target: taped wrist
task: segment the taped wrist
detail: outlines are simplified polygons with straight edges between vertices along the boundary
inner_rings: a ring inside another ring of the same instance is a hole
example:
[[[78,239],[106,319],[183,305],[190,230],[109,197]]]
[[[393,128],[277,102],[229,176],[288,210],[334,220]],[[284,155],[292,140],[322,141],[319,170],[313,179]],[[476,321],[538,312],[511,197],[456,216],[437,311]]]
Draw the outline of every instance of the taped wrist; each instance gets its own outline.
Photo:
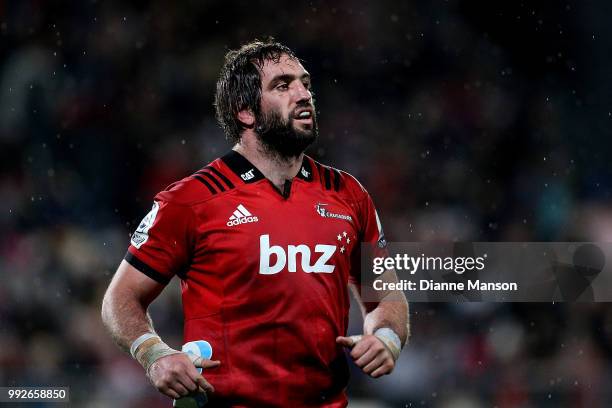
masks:
[[[163,342],[159,336],[151,333],[146,333],[134,341],[130,349],[132,356],[144,367],[146,374],[153,363],[163,357],[181,353],[180,351],[173,349]]]
[[[391,353],[395,362],[398,359],[402,348],[400,338],[392,329],[388,328],[380,328],[375,331],[374,336],[383,342],[383,343]]]

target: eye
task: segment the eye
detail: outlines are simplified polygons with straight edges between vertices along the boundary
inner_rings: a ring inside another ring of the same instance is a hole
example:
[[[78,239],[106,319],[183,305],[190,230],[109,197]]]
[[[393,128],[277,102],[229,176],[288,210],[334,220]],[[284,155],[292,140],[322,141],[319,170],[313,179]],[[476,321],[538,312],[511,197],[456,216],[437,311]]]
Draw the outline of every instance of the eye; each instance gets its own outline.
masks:
[[[303,85],[307,90],[310,90],[311,89],[311,85],[310,81],[305,81],[304,80]]]
[[[288,87],[288,83],[284,82],[285,83],[281,83],[275,87],[277,88],[275,89],[282,90],[288,90],[289,86]]]

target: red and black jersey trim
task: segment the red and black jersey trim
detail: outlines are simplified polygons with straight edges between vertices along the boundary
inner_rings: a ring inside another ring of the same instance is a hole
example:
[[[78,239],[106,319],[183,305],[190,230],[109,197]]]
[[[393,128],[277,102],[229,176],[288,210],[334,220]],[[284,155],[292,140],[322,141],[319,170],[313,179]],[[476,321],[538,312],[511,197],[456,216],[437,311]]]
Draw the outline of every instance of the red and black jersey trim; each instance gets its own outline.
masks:
[[[170,282],[170,278],[162,274],[144,262],[128,251],[124,258],[128,263],[141,272],[147,276],[161,284],[166,285]]]
[[[226,184],[229,188],[229,189],[233,189],[234,188],[234,184],[223,174],[215,168],[211,166],[206,166],[203,170],[208,170],[213,173]]]
[[[197,180],[201,182],[203,185],[207,187],[211,194],[217,194],[217,191],[213,188],[211,184],[202,177],[198,175],[194,175],[193,177]]]
[[[321,183],[326,190],[330,190],[339,191],[341,187],[341,181],[342,177],[340,171],[337,170],[328,166],[321,165],[321,164],[315,161]]]
[[[209,190],[211,194],[216,194],[219,192],[225,192],[226,190],[230,190],[235,187],[233,183],[224,175],[212,166],[207,166],[194,174],[192,177],[200,182]]]

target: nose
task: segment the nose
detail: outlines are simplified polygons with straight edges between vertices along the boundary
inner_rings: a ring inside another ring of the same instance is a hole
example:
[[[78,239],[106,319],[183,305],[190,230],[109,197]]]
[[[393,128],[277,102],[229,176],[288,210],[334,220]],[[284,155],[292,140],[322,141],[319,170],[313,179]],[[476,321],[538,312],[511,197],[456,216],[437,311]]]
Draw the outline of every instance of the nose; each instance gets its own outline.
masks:
[[[296,89],[296,97],[298,102],[310,102],[312,95],[311,91],[304,86],[300,81]]]

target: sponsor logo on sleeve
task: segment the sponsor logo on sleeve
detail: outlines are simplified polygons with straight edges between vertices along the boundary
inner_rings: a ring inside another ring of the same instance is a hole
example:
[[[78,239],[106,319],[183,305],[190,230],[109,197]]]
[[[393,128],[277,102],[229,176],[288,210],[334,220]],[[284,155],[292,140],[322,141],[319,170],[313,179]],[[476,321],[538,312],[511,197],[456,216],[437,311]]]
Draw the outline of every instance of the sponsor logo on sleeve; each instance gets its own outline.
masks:
[[[134,233],[131,238],[131,244],[135,247],[139,249],[147,241],[149,237],[148,232],[155,220],[159,209],[159,206],[158,202],[154,202],[152,208],[148,214],[142,220]]]
[[[384,249],[387,245],[387,243],[378,214],[376,210],[375,209],[375,214],[377,226],[379,234],[379,238],[377,242],[379,248]]]

